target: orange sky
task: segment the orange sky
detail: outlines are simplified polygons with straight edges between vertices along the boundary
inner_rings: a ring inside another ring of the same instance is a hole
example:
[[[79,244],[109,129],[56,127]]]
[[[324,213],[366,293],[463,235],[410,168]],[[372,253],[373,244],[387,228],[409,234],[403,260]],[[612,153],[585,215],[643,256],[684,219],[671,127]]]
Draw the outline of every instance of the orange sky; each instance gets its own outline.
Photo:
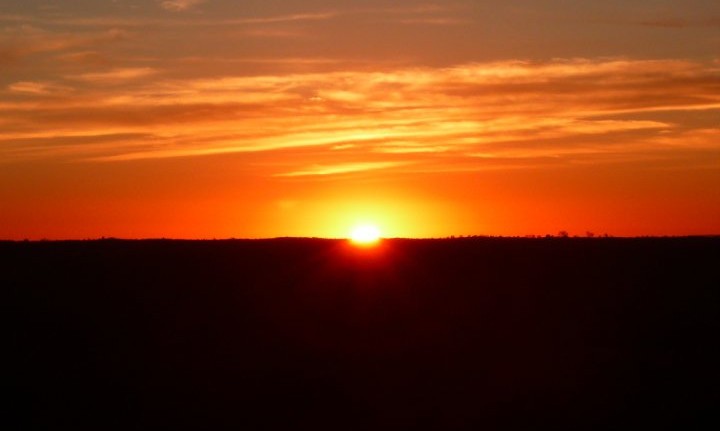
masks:
[[[714,0],[609,2],[545,0],[423,2],[331,1],[116,0],[112,2],[36,0],[0,3],[0,239],[139,237],[206,238],[297,236],[343,237],[358,223],[376,223],[385,236],[512,235],[543,234],[566,230],[572,234],[653,235],[720,234],[720,4]]]

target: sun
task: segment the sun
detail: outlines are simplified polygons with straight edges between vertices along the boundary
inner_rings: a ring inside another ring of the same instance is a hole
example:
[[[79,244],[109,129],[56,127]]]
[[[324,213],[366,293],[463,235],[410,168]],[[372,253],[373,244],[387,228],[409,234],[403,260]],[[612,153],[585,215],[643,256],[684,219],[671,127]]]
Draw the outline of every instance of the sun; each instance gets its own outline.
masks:
[[[366,225],[359,225],[353,228],[350,233],[350,239],[354,244],[366,246],[373,245],[379,242],[381,233],[377,226],[365,224]]]

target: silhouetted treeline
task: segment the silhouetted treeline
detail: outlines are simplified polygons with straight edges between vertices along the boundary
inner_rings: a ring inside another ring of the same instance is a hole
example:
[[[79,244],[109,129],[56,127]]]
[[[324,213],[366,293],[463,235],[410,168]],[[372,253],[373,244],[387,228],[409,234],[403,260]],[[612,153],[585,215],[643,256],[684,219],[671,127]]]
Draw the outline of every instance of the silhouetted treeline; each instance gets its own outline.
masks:
[[[243,429],[426,430],[576,429],[713,429],[703,422],[717,422],[720,238],[622,238],[387,240],[373,249],[358,249],[340,240],[166,241],[0,242],[0,267],[10,334],[8,350],[11,399],[7,407],[10,429],[197,430]]]

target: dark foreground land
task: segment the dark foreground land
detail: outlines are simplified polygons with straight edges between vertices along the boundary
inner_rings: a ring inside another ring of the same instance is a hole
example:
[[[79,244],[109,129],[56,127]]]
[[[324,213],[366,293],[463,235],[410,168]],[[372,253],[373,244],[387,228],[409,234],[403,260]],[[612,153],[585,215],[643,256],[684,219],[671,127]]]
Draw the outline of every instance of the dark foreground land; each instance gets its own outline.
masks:
[[[264,430],[268,429],[411,430],[583,429],[718,429],[718,352],[720,304],[720,238],[626,239],[480,239],[390,240],[375,249],[360,250],[342,241],[285,239],[261,241],[119,241],[0,243],[0,264],[5,314],[10,316],[6,371],[11,394],[3,421],[20,421],[4,429],[187,430]]]

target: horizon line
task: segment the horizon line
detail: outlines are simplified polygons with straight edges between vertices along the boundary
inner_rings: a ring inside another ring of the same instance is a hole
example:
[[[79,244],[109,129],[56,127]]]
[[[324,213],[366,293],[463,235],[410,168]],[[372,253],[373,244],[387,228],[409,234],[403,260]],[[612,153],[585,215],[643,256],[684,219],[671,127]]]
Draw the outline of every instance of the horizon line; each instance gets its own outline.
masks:
[[[679,239],[702,238],[720,238],[720,233],[714,234],[663,235],[612,235],[608,234],[584,235],[554,235],[550,234],[526,235],[453,235],[437,237],[380,237],[381,241],[406,240],[456,240],[479,239],[537,239],[559,239],[563,240],[578,239],[592,240],[603,239]],[[126,237],[108,237],[103,236],[94,238],[59,238],[51,239],[47,238],[33,239],[28,238],[18,239],[4,239],[0,238],[0,242],[24,243],[57,242],[91,242],[114,241],[134,242],[151,241],[203,242],[236,241],[262,241],[285,240],[310,240],[333,241],[347,241],[351,239],[344,237],[292,236],[260,237],[255,238],[243,237],[201,238],[155,237],[130,238]]]

